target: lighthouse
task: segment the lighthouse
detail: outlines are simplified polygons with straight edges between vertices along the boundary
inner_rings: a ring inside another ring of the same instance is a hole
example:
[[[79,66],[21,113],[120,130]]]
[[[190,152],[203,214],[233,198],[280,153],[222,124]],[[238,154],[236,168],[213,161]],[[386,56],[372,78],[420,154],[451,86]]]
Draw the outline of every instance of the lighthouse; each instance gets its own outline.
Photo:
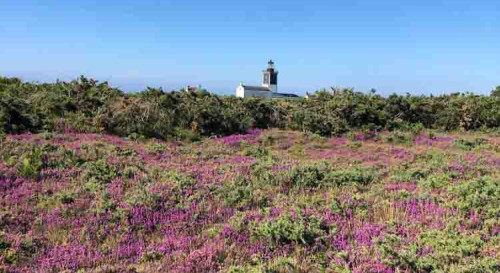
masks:
[[[277,85],[278,75],[278,71],[275,70],[274,62],[271,59],[268,63],[268,65],[267,69],[263,71],[263,86],[269,88],[271,92],[276,93],[277,93],[278,89]]]
[[[278,85],[277,87],[278,79],[278,71],[275,70],[275,64],[271,59],[268,63],[267,69],[262,71],[263,73],[263,81],[261,86],[252,86],[241,83],[239,85],[236,89],[235,96],[240,98],[253,97],[278,98],[297,98],[298,96],[294,94],[290,94],[278,93]]]

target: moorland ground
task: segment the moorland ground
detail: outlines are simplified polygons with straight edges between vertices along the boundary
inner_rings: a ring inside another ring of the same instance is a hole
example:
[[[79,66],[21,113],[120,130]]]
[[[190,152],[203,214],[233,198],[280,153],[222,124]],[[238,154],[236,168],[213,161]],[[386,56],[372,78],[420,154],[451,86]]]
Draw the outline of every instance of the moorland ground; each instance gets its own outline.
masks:
[[[301,132],[273,130],[252,130],[247,134],[207,139],[195,143],[153,140],[137,140],[97,134],[35,134],[7,135],[0,143],[0,271],[7,272],[363,272],[498,272],[500,264],[500,137],[494,135],[421,133],[417,134],[401,131],[358,134],[329,138]]]

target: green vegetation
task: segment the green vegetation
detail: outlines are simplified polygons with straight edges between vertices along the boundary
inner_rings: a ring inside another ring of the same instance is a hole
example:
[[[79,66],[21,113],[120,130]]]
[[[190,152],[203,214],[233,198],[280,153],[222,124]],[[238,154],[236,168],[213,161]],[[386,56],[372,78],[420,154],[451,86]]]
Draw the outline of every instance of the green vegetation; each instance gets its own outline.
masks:
[[[0,77],[0,133],[16,134],[26,132],[38,133],[45,132],[44,138],[51,138],[51,132],[107,133],[138,139],[145,137],[199,141],[201,136],[219,136],[245,132],[252,127],[263,128],[284,128],[314,133],[323,136],[339,135],[352,129],[363,129],[368,132],[384,129],[409,131],[417,133],[424,128],[451,130],[494,130],[500,126],[500,97],[497,90],[490,96],[475,95],[470,93],[458,93],[433,97],[394,94],[386,98],[371,92],[366,94],[349,89],[334,88],[330,91],[318,91],[311,98],[290,100],[244,99],[217,96],[203,90],[194,92],[165,92],[161,89],[149,88],[141,92],[130,94],[109,86],[107,82],[99,83],[83,76],[71,82],[41,83],[27,83],[15,78]],[[395,135],[385,139],[389,142],[400,143],[407,142],[410,136]],[[468,143],[457,143],[466,147]]]
[[[104,83],[82,77],[76,81],[47,84],[26,83],[14,78],[0,78],[0,272],[133,272],[142,273],[165,272],[188,273],[202,272],[305,273],[497,273],[500,269],[500,138],[500,87],[487,97],[466,93],[433,97],[365,94],[348,89],[321,90],[309,99],[286,100],[246,99],[216,96],[205,91],[187,92],[167,92],[152,88],[133,94],[127,94]]]
[[[165,272],[188,273],[206,272],[301,273],[445,273],[498,273],[500,268],[500,149],[485,148],[500,143],[500,136],[466,133],[449,135],[436,132],[430,134],[417,125],[392,131],[374,132],[369,129],[340,137],[326,138],[315,134],[286,130],[252,130],[248,133],[190,141],[127,138],[101,134],[50,133],[7,135],[0,147],[0,272],[133,272],[142,273]],[[402,134],[408,137],[402,142],[383,141],[388,137]]]

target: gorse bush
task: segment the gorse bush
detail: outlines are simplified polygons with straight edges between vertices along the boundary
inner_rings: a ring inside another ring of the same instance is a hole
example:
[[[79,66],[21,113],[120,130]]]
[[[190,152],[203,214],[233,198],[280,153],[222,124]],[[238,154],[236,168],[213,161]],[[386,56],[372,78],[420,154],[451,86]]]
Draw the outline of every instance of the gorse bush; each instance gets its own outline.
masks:
[[[281,181],[285,186],[301,188],[323,188],[349,186],[365,186],[376,180],[376,169],[369,167],[356,167],[341,169],[333,169],[328,163],[321,163],[307,166],[296,166],[289,171],[279,175],[286,176],[282,178],[275,178],[276,181]]]
[[[489,177],[483,177],[470,181],[466,181],[458,185],[451,187],[450,190],[458,195],[459,199],[457,206],[462,211],[467,213],[474,210],[483,210],[489,218],[500,217],[500,180]]]
[[[38,177],[44,166],[46,165],[44,161],[43,155],[44,155],[42,150],[38,148],[34,148],[33,150],[28,153],[22,155],[17,166],[17,170],[20,175],[24,177],[29,177],[34,178]]]
[[[106,82],[101,83],[83,76],[71,82],[57,82],[49,84],[26,83],[16,78],[0,78],[0,133],[51,132],[107,133],[122,136],[141,136],[165,139],[171,137],[183,140],[197,141],[202,136],[216,136],[242,133],[253,127],[262,128],[285,128],[329,136],[341,134],[353,129],[369,128],[410,131],[417,134],[424,128],[431,128],[449,130],[472,130],[500,127],[500,96],[482,96],[469,93],[458,93],[433,97],[392,95],[386,98],[372,92],[367,94],[349,89],[332,88],[331,91],[322,90],[317,92],[309,98],[297,99],[272,100],[260,98],[251,98],[241,99],[230,96],[217,96],[205,91],[183,92],[165,92],[160,88],[149,88],[139,93],[125,93],[118,89],[112,87]],[[391,141],[404,141],[395,136]]]
[[[258,158],[264,158],[269,156],[270,154],[268,149],[264,147],[259,146],[255,146],[251,145],[251,146],[246,147],[243,152],[243,155]]]
[[[405,144],[409,145],[413,143],[414,139],[415,140],[413,135],[407,131],[404,131],[398,130],[396,131],[392,131],[390,134],[382,136],[382,139],[384,142],[396,144]]]
[[[494,258],[481,255],[480,250],[484,244],[479,235],[464,235],[457,232],[432,230],[424,232],[420,235],[419,244],[414,243],[402,248],[400,246],[402,238],[393,235],[387,236],[379,242],[378,250],[385,261],[393,267],[412,272],[431,272],[435,273],[444,272],[462,273],[473,272],[498,272],[499,268],[499,264]],[[428,255],[422,255],[423,252]]]
[[[290,172],[289,177],[291,185],[300,188],[314,188],[323,186],[323,182],[325,178],[326,174],[330,167],[326,164],[317,164],[319,165],[307,166],[301,166],[293,168]]]
[[[481,138],[476,138],[471,140],[467,139],[458,139],[453,142],[459,147],[464,150],[471,150],[475,148],[488,143],[487,139]]]
[[[101,186],[109,183],[118,175],[117,168],[108,164],[105,159],[100,159],[96,161],[85,162],[84,168],[85,166],[84,177],[88,183],[93,184],[91,185]]]
[[[396,182],[408,182],[426,178],[428,175],[428,170],[424,169],[416,168],[418,169],[400,170],[396,171],[392,177],[390,179]]]
[[[219,189],[218,194],[222,196],[223,199],[226,204],[231,206],[244,205],[248,202],[251,197],[252,193],[252,184],[243,177],[238,175],[231,183],[226,183]]]
[[[275,259],[265,262],[260,263],[256,265],[246,266],[233,266],[228,269],[227,273],[291,273],[289,272],[298,273],[305,273],[311,271],[307,268],[301,268],[298,262],[294,258],[288,257],[279,257]]]
[[[354,167],[354,168],[342,170],[334,171],[327,173],[325,180],[329,183],[333,185],[340,186],[351,186],[349,185],[365,186],[373,182],[376,178],[376,169],[367,167]]]
[[[319,240],[323,239],[327,235],[328,229],[323,223],[322,220],[313,216],[305,217],[299,214],[295,218],[289,214],[284,214],[277,219],[266,221],[261,223],[252,230],[252,235],[257,238],[261,238],[267,241],[272,248],[279,244],[285,244],[294,243],[307,245],[312,244]]]
[[[449,185],[451,181],[451,179],[450,175],[444,173],[440,173],[438,174],[434,174],[429,176],[424,179],[419,180],[419,185],[423,186],[421,187],[423,188],[433,190],[431,189],[436,189],[445,187]]]
[[[332,213],[344,216],[357,213],[360,215],[364,214],[370,207],[368,203],[363,199],[356,195],[354,195],[348,200],[341,200],[337,198],[334,198],[331,200],[330,209]]]

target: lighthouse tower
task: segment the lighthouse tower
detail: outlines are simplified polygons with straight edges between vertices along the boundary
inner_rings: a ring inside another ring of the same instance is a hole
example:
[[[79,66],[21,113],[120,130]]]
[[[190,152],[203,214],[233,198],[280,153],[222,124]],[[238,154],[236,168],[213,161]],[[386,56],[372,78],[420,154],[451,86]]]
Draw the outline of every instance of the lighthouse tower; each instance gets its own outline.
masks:
[[[274,63],[271,59],[268,63],[268,67],[267,69],[263,71],[263,87],[266,87],[270,89],[273,93],[277,93],[278,89],[277,87],[278,71],[275,70]]]

